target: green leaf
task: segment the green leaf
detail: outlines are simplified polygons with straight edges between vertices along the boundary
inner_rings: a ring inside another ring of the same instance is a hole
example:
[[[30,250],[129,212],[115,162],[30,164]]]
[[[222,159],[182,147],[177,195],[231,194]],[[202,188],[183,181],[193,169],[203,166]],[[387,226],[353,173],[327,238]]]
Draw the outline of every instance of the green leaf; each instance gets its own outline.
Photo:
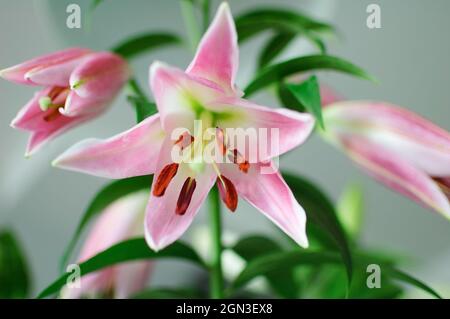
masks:
[[[386,273],[387,271],[387,275],[394,279],[401,281],[416,287],[422,290],[439,299],[443,299],[441,295],[437,293],[437,292],[427,285],[419,280],[411,276],[406,273],[392,267],[384,266],[382,266],[382,272]]]
[[[135,78],[131,78],[128,82],[128,88],[130,95],[126,97],[130,103],[134,106],[136,114],[136,119],[137,123],[139,123],[148,117],[152,115],[157,113],[157,108],[155,103],[149,101],[146,94],[141,88],[139,84]]]
[[[101,189],[90,203],[83,216],[68,246],[65,251],[61,260],[61,269],[64,269],[71,254],[82,232],[89,222],[113,202],[122,197],[127,195],[147,188],[149,189],[152,181],[152,176],[139,176],[115,181],[107,185]]]
[[[324,46],[321,40],[317,37],[316,33],[323,32],[334,32],[334,29],[331,25],[314,20],[302,14],[290,9],[268,8],[260,8],[246,13],[240,16],[235,19],[239,41],[242,42],[269,29],[272,30],[287,32],[304,35],[306,37],[319,47],[323,52]]]
[[[280,82],[277,85],[277,95],[280,102],[284,107],[295,110],[301,112],[306,112],[305,108],[292,93],[290,89],[287,87],[286,83]]]
[[[332,203],[319,188],[310,182],[303,178],[289,173],[283,172],[283,176],[296,198],[305,210],[309,222],[315,225],[329,237],[339,251],[346,268],[348,282],[348,286],[350,285],[352,277],[353,267],[352,257],[347,238],[345,233],[337,217],[337,214]]]
[[[360,232],[362,222],[364,201],[363,198],[363,193],[361,187],[358,185],[353,184],[346,187],[344,191],[341,195],[337,205],[338,218],[346,231],[352,238],[356,238]]]
[[[141,292],[132,297],[134,299],[192,299],[196,299],[205,298],[205,294],[195,289],[185,289],[163,288],[155,288],[147,290]]]
[[[29,271],[21,248],[13,234],[10,231],[4,230],[0,232],[0,299],[25,298],[28,296],[30,288],[30,280]]]
[[[144,238],[137,238],[121,242],[109,248],[89,259],[79,264],[81,277],[82,276],[93,272],[119,263],[136,260],[147,259],[176,258],[192,262],[202,267],[206,267],[203,262],[194,250],[184,243],[177,242],[158,252],[155,252],[149,248]],[[71,273],[66,273],[56,280],[39,294],[37,298],[44,298],[57,292],[66,284],[67,280]]]
[[[142,53],[161,47],[171,45],[180,44],[181,42],[178,36],[170,33],[147,33],[138,35],[126,40],[118,45],[111,50],[120,55],[126,59],[131,59]]]
[[[265,275],[273,271],[282,269],[285,271],[290,271],[299,266],[317,266],[332,263],[339,263],[340,261],[339,255],[331,252],[316,252],[303,250],[305,251],[295,251],[275,253],[256,258],[250,261],[244,269],[233,282],[231,288],[234,289],[238,289],[248,283],[253,279],[259,276]]]
[[[139,123],[148,117],[157,113],[158,111],[155,103],[150,102],[145,98],[129,95],[131,96],[127,96],[127,100],[134,105],[136,112],[136,119],[137,123]]]
[[[324,124],[322,114],[320,90],[319,84],[317,80],[317,77],[313,75],[305,81],[299,84],[287,84],[288,88],[296,99],[300,102],[309,113],[313,114],[322,129],[324,128]]]
[[[269,40],[263,49],[259,57],[258,63],[259,69],[267,65],[281,53],[292,41],[296,37],[295,33],[287,32],[279,32],[269,39]]]
[[[259,257],[269,254],[283,251],[282,247],[278,245],[275,241],[264,236],[254,235],[242,239],[231,249],[248,262],[256,259]],[[293,298],[297,297],[298,291],[294,276],[292,271],[286,270],[283,268],[282,268],[267,272],[266,277],[273,290],[282,297],[287,298]]]
[[[299,57],[287,61],[265,67],[258,73],[253,81],[246,87],[245,92],[246,96],[249,96],[271,84],[278,82],[288,76],[301,72],[316,70],[333,70],[342,72],[373,81],[375,79],[362,69],[347,61],[337,57],[326,55],[312,55],[310,56]]]

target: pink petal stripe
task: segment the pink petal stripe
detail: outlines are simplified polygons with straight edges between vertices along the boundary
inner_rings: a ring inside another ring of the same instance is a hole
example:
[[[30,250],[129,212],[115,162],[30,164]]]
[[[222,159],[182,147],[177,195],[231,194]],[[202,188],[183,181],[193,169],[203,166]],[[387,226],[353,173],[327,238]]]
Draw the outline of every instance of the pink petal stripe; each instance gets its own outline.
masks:
[[[70,77],[70,87],[81,97],[99,100],[110,100],[117,94],[127,80],[130,74],[129,68],[126,62],[122,58],[115,54],[108,52],[99,52],[97,53],[93,53],[74,69]]]
[[[273,163],[259,164],[251,164],[248,173],[244,173],[238,169],[238,166],[233,164],[221,164],[219,167],[221,174],[230,179],[236,188],[239,195],[245,199],[274,223],[302,247],[307,248],[308,244],[306,233],[306,215],[303,209],[296,200],[288,186]]]
[[[437,185],[430,177],[395,154],[385,149],[381,146],[370,142],[368,140],[354,137],[343,140],[343,146],[351,158],[365,170],[370,175],[387,186],[419,203],[439,212],[450,219],[450,205],[446,196]]]
[[[357,135],[381,145],[386,149],[409,162],[430,175],[440,177],[450,176],[450,133],[416,114],[400,107],[381,102],[359,101],[342,102],[331,105],[324,110],[324,115],[327,127],[334,134],[345,136]]]
[[[185,72],[195,76],[205,78],[218,84],[228,93],[234,95],[237,93],[234,84],[239,62],[237,36],[235,25],[228,4],[224,1],[220,6],[212,23],[200,42],[195,57]]]
[[[20,84],[41,85],[54,85],[67,86],[70,74],[70,73],[82,57],[92,52],[91,50],[82,48],[71,48],[41,56],[24,62],[0,71],[0,76],[6,79]],[[52,82],[48,80],[53,79]]]
[[[223,95],[223,91],[218,86],[211,82],[189,76],[181,70],[167,65],[161,62],[154,62],[150,68],[149,82],[161,117],[163,128],[168,132],[179,127],[191,129],[196,118],[196,112],[202,107],[208,104],[219,96]]]
[[[216,179],[214,171],[210,165],[205,165],[202,172],[198,173],[191,170],[187,164],[180,164],[176,175],[170,182],[162,197],[157,197],[153,195],[154,182],[152,186],[152,191],[146,211],[145,234],[148,245],[155,251],[161,250],[175,241],[182,236],[192,222],[200,208]],[[176,215],[176,206],[183,185],[188,177],[194,178],[196,182],[196,186],[187,211],[182,215]],[[163,167],[172,162],[171,157],[171,152],[174,142],[167,138],[159,159],[157,172],[153,180],[156,181]]]
[[[233,128],[240,128],[248,131],[239,130],[235,131],[235,136],[230,136],[231,140],[239,141],[243,140],[244,132],[249,132],[246,135],[248,143],[245,143],[245,149],[237,149],[249,161],[253,163],[265,161],[282,154],[302,144],[308,138],[314,127],[314,119],[310,114],[297,112],[285,109],[273,109],[255,104],[247,100],[236,98],[224,98],[216,101],[208,107],[218,113],[233,114],[230,116],[224,116],[222,120],[219,118],[217,125],[222,129]]]
[[[129,130],[105,140],[95,139],[87,139],[76,144],[59,156],[52,164],[65,169],[102,177],[116,179],[151,174],[155,172],[158,155],[160,151],[164,137],[164,133],[161,128],[159,114],[154,114]]]

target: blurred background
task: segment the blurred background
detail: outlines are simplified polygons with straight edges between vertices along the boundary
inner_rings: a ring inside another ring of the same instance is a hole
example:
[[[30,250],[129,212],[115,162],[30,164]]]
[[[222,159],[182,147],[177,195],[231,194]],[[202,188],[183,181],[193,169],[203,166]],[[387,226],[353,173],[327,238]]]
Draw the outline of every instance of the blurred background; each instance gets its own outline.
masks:
[[[320,78],[348,99],[368,99],[385,100],[408,108],[428,118],[446,129],[450,130],[450,62],[450,41],[447,33],[450,28],[450,0],[425,1],[421,0],[276,0],[229,0],[233,13],[237,14],[256,4],[279,4],[303,10],[313,16],[336,25],[341,37],[329,41],[329,53],[342,57],[364,68],[380,80],[378,85],[342,75],[320,73]],[[106,180],[55,169],[50,166],[50,161],[72,144],[87,137],[107,138],[132,126],[136,117],[123,95],[115,102],[110,112],[93,122],[78,128],[60,137],[30,159],[23,158],[28,134],[10,128],[9,123],[19,110],[31,97],[35,88],[16,85],[2,80],[0,84],[0,146],[1,150],[0,173],[0,227],[8,226],[17,232],[32,268],[35,292],[39,291],[56,278],[59,258],[71,237],[88,202]],[[409,258],[402,268],[436,288],[445,296],[450,297],[450,224],[441,217],[388,190],[361,173],[341,154],[314,136],[304,145],[281,159],[281,167],[309,177],[323,187],[333,199],[337,199],[347,184],[357,182],[364,188],[366,212],[363,223],[362,240],[365,246],[398,253]],[[88,27],[69,30],[66,26],[66,6],[71,3],[78,3],[82,9],[82,20],[87,19],[87,9],[91,1],[71,0],[12,1],[0,0],[0,69],[46,53],[72,46],[84,46],[100,50],[110,48],[130,34],[151,30],[169,30],[182,34],[185,30],[177,1],[149,0],[136,0],[130,1],[106,0],[97,8]],[[273,226],[263,216],[241,200],[236,214],[224,214],[226,230],[235,233],[274,232]],[[148,66],[155,58],[185,68],[193,55],[186,49],[172,47],[139,57],[132,66],[143,87],[147,88]],[[166,285],[188,283],[197,270],[174,262],[160,262],[151,283]],[[255,49],[263,43],[264,35],[242,46],[238,84],[243,88],[255,70]],[[369,29],[366,25],[366,8],[371,2],[381,6],[382,29]],[[282,58],[307,52],[309,47],[300,41],[294,43]],[[263,104],[276,106],[276,100],[271,96],[260,94],[254,98]],[[207,221],[206,214],[201,212],[195,222],[198,227]],[[192,228],[185,236],[192,237]]]

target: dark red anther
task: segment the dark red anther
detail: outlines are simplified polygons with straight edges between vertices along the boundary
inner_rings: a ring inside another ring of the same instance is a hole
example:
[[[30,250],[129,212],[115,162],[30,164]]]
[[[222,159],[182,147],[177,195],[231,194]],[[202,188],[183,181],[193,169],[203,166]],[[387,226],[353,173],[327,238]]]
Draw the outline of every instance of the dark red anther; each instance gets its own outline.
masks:
[[[179,164],[175,163],[173,163],[165,166],[161,171],[156,180],[155,184],[153,188],[153,195],[158,197],[163,196],[169,184],[176,174],[178,169]]]
[[[194,178],[188,177],[185,181],[180,192],[176,207],[175,213],[178,215],[184,215],[188,208],[192,198],[194,192],[196,187],[196,182]]]
[[[220,175],[219,180],[218,178],[217,184],[220,196],[222,200],[229,209],[233,212],[236,210],[238,202],[238,195],[236,189],[234,185],[229,179],[222,175]]]

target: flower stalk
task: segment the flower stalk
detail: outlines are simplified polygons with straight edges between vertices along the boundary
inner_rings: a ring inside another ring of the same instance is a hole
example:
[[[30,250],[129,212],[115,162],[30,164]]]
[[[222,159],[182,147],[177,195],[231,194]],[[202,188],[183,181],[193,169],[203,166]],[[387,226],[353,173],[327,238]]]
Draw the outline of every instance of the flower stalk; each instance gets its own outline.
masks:
[[[210,269],[210,294],[211,298],[218,299],[223,298],[223,287],[222,254],[223,248],[221,238],[222,230],[220,201],[219,194],[217,187],[213,187],[209,195],[210,224],[212,248],[212,255]]]

